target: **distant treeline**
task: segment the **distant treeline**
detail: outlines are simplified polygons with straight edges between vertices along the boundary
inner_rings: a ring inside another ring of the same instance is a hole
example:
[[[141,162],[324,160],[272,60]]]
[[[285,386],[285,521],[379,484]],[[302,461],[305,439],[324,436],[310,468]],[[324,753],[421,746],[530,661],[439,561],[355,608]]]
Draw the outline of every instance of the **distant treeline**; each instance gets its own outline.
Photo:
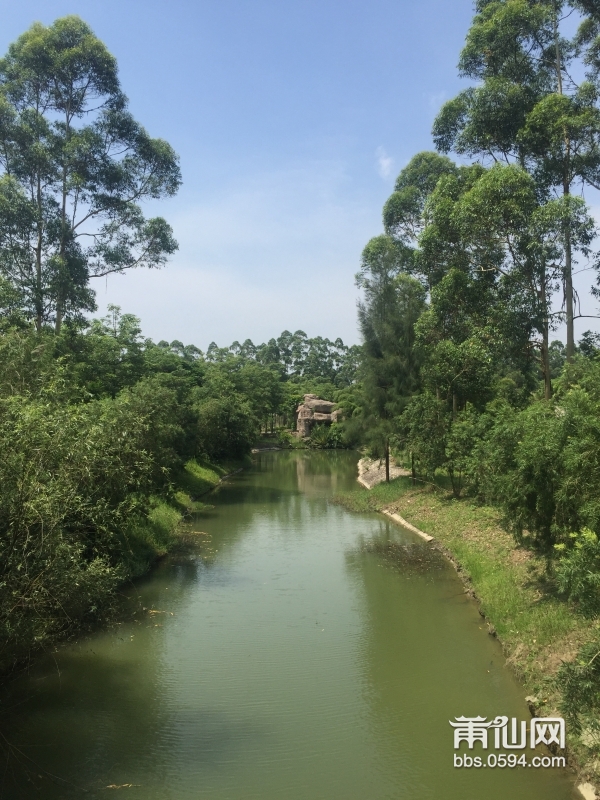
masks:
[[[59,334],[50,329],[34,330],[27,321],[0,320],[0,562],[0,667],[77,622],[103,614],[120,582],[143,572],[156,556],[167,551],[183,513],[194,506],[196,465],[244,459],[262,431],[295,422],[295,408],[307,391],[328,395],[344,394],[344,387],[352,386],[355,351],[342,343],[283,333],[278,342],[238,352],[236,347],[210,350],[210,360],[198,348],[177,342],[156,344],[142,336],[138,320],[111,307],[109,316],[78,327],[67,321]],[[293,343],[293,356],[283,351],[283,342]],[[332,440],[321,438],[321,446],[331,446]]]

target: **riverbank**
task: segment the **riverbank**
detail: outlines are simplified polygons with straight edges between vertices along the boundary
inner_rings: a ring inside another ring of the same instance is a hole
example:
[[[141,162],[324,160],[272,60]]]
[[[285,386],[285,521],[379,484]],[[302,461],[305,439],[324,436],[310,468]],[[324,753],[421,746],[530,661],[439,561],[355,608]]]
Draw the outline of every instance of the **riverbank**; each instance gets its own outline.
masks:
[[[386,480],[385,465],[380,459],[371,459],[364,457],[358,461],[358,481],[365,489],[370,489],[379,484]],[[410,476],[410,471],[396,464],[394,459],[390,458],[389,472],[391,480],[401,477]]]
[[[227,478],[243,469],[245,462],[237,460],[214,463],[204,460],[190,459],[174,477],[170,493],[163,497],[151,499],[151,508],[146,526],[142,525],[141,536],[130,537],[131,553],[140,562],[127,565],[128,579],[140,577],[148,572],[156,562],[177,547],[181,539],[187,532],[187,522],[190,516],[212,507],[207,501],[209,495]]]
[[[454,563],[465,584],[465,588],[477,601],[491,634],[498,637],[510,666],[523,684],[531,710],[541,717],[555,715],[561,698],[556,676],[562,662],[572,660],[583,643],[589,638],[590,624],[555,594],[552,582],[548,580],[545,559],[531,551],[517,545],[512,536],[501,527],[500,513],[494,508],[478,505],[470,500],[450,498],[445,491],[430,487],[412,487],[410,478],[401,477],[389,483],[378,483],[371,491],[361,488],[335,496],[334,501],[356,512],[383,511],[398,514],[412,525],[435,539],[430,545],[440,548]],[[598,784],[600,778],[600,763],[597,759],[595,746],[587,747],[584,742],[591,740],[589,736],[569,737],[569,751],[572,764],[582,775]]]
[[[198,546],[192,554],[166,558],[130,591],[129,609],[138,611],[63,646],[12,683],[6,697],[3,731],[12,744],[36,761],[35,775],[13,799],[28,800],[34,790],[48,800],[110,795],[107,786],[125,787],[131,800],[183,800],[197,795],[199,785],[207,799],[250,796],[267,800],[398,798],[573,800],[572,779],[562,770],[456,770],[452,764],[452,733],[446,721],[461,710],[499,708],[509,716],[524,716],[522,692],[503,664],[496,642],[483,634],[476,609],[460,595],[461,586],[437,553],[433,553],[434,581],[421,547],[407,549],[413,557],[401,571],[383,568],[383,548],[390,539],[381,518],[348,513],[326,501],[336,491],[351,490],[356,483],[356,452],[280,452],[257,454],[252,467],[206,498],[214,507],[194,519],[189,529]],[[44,776],[49,772],[64,782],[54,788]],[[82,788],[64,789],[67,780]]]
[[[175,482],[175,499],[181,509],[187,513],[195,513],[201,510],[206,505],[199,499],[215,489],[226,478],[242,470],[245,462],[231,461],[216,464],[191,458],[177,476]]]
[[[149,496],[145,513],[133,516],[119,529],[106,532],[103,546],[106,554],[103,558],[96,558],[85,570],[81,568],[75,588],[64,592],[59,613],[49,613],[42,603],[35,604],[35,598],[16,596],[13,607],[3,612],[11,618],[4,626],[10,633],[0,645],[0,677],[29,664],[38,653],[66,640],[114,620],[121,612],[120,596],[124,586],[148,573],[159,560],[186,543],[191,515],[210,508],[207,496],[229,476],[243,469],[243,461],[230,461],[217,464],[191,459],[174,475],[170,489],[159,496]]]

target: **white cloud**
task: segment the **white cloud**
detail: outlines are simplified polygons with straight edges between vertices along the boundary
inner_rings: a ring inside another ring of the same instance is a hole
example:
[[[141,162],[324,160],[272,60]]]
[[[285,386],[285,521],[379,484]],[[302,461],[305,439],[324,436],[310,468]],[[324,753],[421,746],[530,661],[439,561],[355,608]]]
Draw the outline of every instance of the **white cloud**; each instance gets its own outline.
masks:
[[[340,285],[339,275],[314,281],[299,276],[297,281],[286,280],[263,282],[254,281],[251,274],[244,279],[218,267],[198,268],[172,265],[166,269],[145,274],[133,273],[125,278],[110,278],[107,297],[141,318],[144,334],[152,337],[155,341],[176,339],[195,344],[205,350],[212,340],[223,346],[249,338],[258,344],[278,335],[285,329],[293,331],[301,328],[310,336],[321,335],[334,339],[339,335],[349,344],[357,341],[356,318],[356,294],[351,277]],[[106,300],[99,292],[99,306],[105,307]]]
[[[257,343],[279,335],[283,329],[302,329],[311,336],[341,337],[349,344],[357,341],[355,276],[363,246],[380,229],[379,208],[352,195],[352,182],[341,164],[319,162],[280,172],[263,173],[239,180],[233,188],[221,190],[219,197],[182,197],[179,213],[161,209],[172,225],[181,248],[162,271],[133,271],[123,276],[113,276],[95,286],[100,314],[111,302],[140,317],[144,333],[157,341],[178,339],[205,349],[212,340],[223,346],[249,337]]]
[[[384,179],[388,179],[392,174],[394,163],[394,159],[387,154],[383,146],[377,148],[376,152],[379,175]]]

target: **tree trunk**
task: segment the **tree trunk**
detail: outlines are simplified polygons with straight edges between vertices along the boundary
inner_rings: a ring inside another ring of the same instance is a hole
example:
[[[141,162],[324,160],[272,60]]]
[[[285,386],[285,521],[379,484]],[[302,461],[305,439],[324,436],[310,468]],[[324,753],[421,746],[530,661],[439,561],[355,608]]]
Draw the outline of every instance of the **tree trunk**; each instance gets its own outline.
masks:
[[[571,229],[569,221],[567,221],[564,233],[564,244],[565,262],[563,283],[566,317],[566,356],[567,362],[571,362],[575,353],[574,330],[574,297],[572,277],[572,252]],[[554,30],[557,88],[558,95],[563,95],[562,68],[559,41],[558,16],[558,3],[554,0]],[[565,128],[564,135],[564,144],[565,148],[563,172],[563,197],[567,198],[570,194],[570,162],[571,146],[569,133]]]
[[[36,328],[38,333],[42,331],[43,317],[43,298],[42,275],[42,255],[43,233],[42,201],[41,190],[41,179],[38,174],[37,185],[37,203],[38,209],[37,240],[35,253],[36,263],[36,283],[35,296],[36,318]]]
[[[564,286],[566,317],[566,356],[567,362],[571,362],[575,353],[574,328],[574,296],[572,276],[572,254],[570,225],[567,222],[567,227],[565,239],[565,263]],[[568,191],[564,194],[568,194]]]
[[[65,266],[66,256],[67,216],[66,212],[67,202],[67,184],[68,170],[66,160],[66,154],[63,154],[62,186],[61,227],[60,258],[61,271]],[[65,302],[63,282],[66,279],[64,273],[59,281],[58,294],[56,301],[56,313],[55,332],[58,336],[61,330],[63,315],[63,309]],[[67,147],[70,139],[70,114],[67,108],[65,123],[65,140]]]
[[[42,331],[43,317],[43,304],[42,267],[43,224],[42,194],[41,187],[41,176],[39,172],[37,173],[36,200],[38,218],[37,229],[37,240],[35,253],[36,259],[36,284],[35,295],[36,317],[36,328],[38,333]],[[39,113],[39,97],[36,109]]]
[[[390,456],[389,443],[389,439],[386,439],[385,450],[385,460],[386,482],[389,483],[390,481]]]
[[[415,486],[416,484],[416,474],[415,467],[414,454],[411,450],[411,467],[412,481],[412,485]]]
[[[541,364],[544,377],[544,396],[547,401],[552,397],[552,388],[550,371],[549,352],[549,333],[547,317],[544,321],[543,332],[543,337],[541,351]]]

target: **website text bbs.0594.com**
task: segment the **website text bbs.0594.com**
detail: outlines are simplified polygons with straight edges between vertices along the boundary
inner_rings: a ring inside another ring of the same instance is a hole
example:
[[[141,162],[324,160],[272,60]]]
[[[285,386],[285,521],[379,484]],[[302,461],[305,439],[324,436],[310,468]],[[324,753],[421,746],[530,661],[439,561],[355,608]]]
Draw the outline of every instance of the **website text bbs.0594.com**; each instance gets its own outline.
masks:
[[[498,716],[490,720],[485,717],[457,717],[450,724],[454,730],[454,747],[453,764],[455,768],[514,768],[518,767],[541,768],[565,768],[566,756],[555,753],[565,749],[565,724],[563,719],[559,717],[533,718],[529,723],[512,718],[510,722],[507,716]],[[534,752],[539,745],[545,745],[553,748],[553,755],[544,755]],[[497,752],[486,752],[489,745],[494,747]],[[475,744],[481,755],[474,753]],[[460,752],[461,744],[465,748]]]
[[[481,768],[485,767],[498,768],[532,767],[535,768],[566,767],[566,760],[564,756],[542,756],[536,755],[529,759],[522,753],[519,757],[514,753],[501,753],[491,753],[480,756],[471,756],[467,754],[453,754],[453,766],[461,768]]]

